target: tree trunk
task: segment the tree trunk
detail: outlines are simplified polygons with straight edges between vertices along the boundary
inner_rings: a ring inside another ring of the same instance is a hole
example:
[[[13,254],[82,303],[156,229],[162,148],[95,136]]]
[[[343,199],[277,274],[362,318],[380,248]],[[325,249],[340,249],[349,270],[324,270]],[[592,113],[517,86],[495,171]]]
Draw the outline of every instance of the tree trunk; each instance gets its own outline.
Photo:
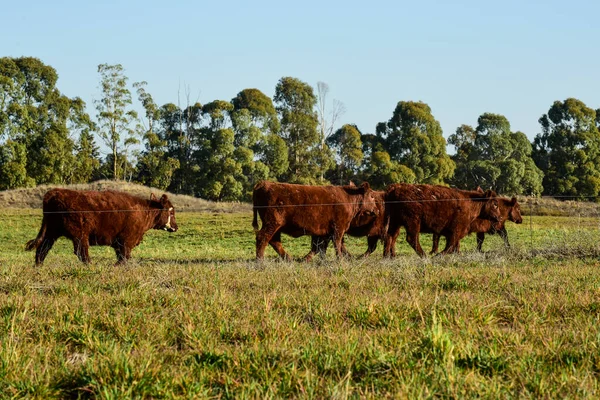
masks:
[[[117,149],[116,142],[114,142],[113,145],[113,180],[118,180],[117,171]]]

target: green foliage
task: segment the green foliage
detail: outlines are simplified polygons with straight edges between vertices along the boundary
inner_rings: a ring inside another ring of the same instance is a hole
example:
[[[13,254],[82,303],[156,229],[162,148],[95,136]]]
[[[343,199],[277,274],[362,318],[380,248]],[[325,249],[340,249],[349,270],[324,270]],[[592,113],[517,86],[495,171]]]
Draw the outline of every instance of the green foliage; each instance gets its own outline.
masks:
[[[137,181],[149,186],[165,190],[167,189],[171,182],[172,176],[179,166],[179,160],[166,156],[166,142],[160,139],[158,135],[149,131],[144,136],[146,150],[139,156],[137,167]]]
[[[93,134],[89,132],[82,132],[81,134],[75,150],[75,164],[71,181],[71,183],[88,183],[96,173],[100,166],[99,151],[95,143]]]
[[[250,184],[255,169],[252,150],[242,146],[235,147],[236,136],[231,124],[231,117],[233,110],[233,105],[229,102],[217,100],[207,104],[203,108],[203,114],[208,122],[197,131],[197,148],[194,152],[193,158],[196,164],[198,172],[196,186],[201,197],[212,200],[233,200],[248,199]]]
[[[348,179],[357,174],[362,163],[363,159],[362,143],[361,138],[361,133],[356,125],[345,124],[333,134],[327,138],[327,143],[335,152],[337,160],[337,165],[333,173],[335,180],[338,184],[346,184]]]
[[[392,117],[387,123],[383,122],[378,124],[376,130],[377,134],[385,145],[385,149],[393,160],[410,169],[415,176],[417,183],[442,184],[453,175],[455,164],[446,153],[446,142],[442,134],[441,126],[431,113],[430,107],[422,102],[402,101],[397,104]]]
[[[13,184],[22,185],[48,183],[68,183],[73,181],[73,172],[77,161],[74,154],[75,144],[72,138],[76,132],[91,131],[94,127],[85,110],[85,103],[79,98],[71,99],[61,94],[55,85],[59,77],[53,68],[42,63],[39,59],[30,57],[13,58],[5,57],[0,60],[0,139],[10,139],[25,146],[27,153],[17,152],[14,142],[11,146],[11,159],[20,159],[16,164],[9,164],[14,167],[25,162],[26,177],[21,174],[21,168],[10,168],[8,172],[17,174],[17,176],[5,178]],[[15,155],[25,153],[25,158]]]
[[[95,101],[100,137],[111,150],[113,166],[112,178],[118,180],[126,177],[119,172],[126,174],[127,170],[123,168],[119,169],[118,160],[122,158],[126,161],[123,165],[130,163],[128,159],[128,147],[133,144],[138,144],[139,129],[135,125],[137,121],[137,113],[128,107],[132,105],[131,93],[127,86],[127,78],[124,74],[124,70],[121,64],[111,65],[101,63],[98,67],[100,78],[101,99]]]
[[[303,183],[316,183],[320,175],[328,166],[321,163],[324,157],[323,150],[319,138],[319,134],[317,130],[318,120],[315,108],[317,100],[312,87],[296,78],[288,77],[282,77],[276,86],[274,100],[280,119],[281,126],[280,135],[288,146],[288,156],[289,168],[283,178],[288,182]]]
[[[478,186],[494,189],[501,193],[508,194],[541,194],[543,173],[535,164],[531,156],[532,152],[532,146],[525,134],[521,132],[511,132],[508,120],[503,115],[484,113],[478,119],[478,124],[476,130],[466,124],[456,129],[456,133],[449,137],[449,143],[455,145],[456,153],[453,158],[457,165],[455,176],[452,181],[454,185],[466,189],[472,189]]]
[[[600,134],[598,126],[598,117],[595,110],[586,106],[581,100],[570,98],[563,101],[555,101],[547,113],[539,119],[543,131],[535,137],[534,144],[534,158],[537,165],[545,172],[544,183],[545,193],[552,195],[585,196],[597,196],[600,191]]]
[[[390,156],[386,151],[372,151],[364,161],[363,180],[369,182],[373,188],[382,190],[389,185],[395,183],[416,183],[416,177],[413,171],[404,165],[392,160]]]
[[[264,134],[269,133],[277,133],[280,127],[275,108],[274,108],[272,100],[258,89],[244,89],[238,93],[234,99],[231,102],[235,110],[248,110],[251,116],[253,124],[259,128]]]
[[[148,126],[145,135],[144,133],[145,151],[139,156],[137,167],[137,180],[143,184],[165,190],[169,187],[174,173],[179,166],[179,160],[167,156],[167,142],[161,139],[159,135],[154,131],[161,117],[161,109],[157,106],[152,97],[145,89],[146,82],[138,82],[133,84],[137,91],[138,97],[144,108]]]
[[[232,101],[234,108],[232,115],[232,122],[235,133],[235,145],[245,150],[251,150],[253,154],[249,153],[244,164],[245,175],[251,178],[246,181],[244,190],[248,199],[253,186],[260,179],[278,180],[288,169],[288,149],[286,143],[277,136],[280,127],[276,112],[271,99],[257,89],[243,89]],[[254,161],[255,155],[258,160]]]
[[[169,186],[169,190],[176,193],[189,194],[195,194],[197,172],[199,168],[193,156],[194,149],[197,144],[197,138],[202,120],[202,106],[199,102],[193,105],[189,105],[183,110],[171,103],[163,105],[160,109],[159,132],[161,138],[166,141],[167,147],[167,156],[179,161],[179,167],[174,173]]]
[[[35,186],[35,181],[31,178],[27,176],[27,171],[26,167],[27,163],[27,150],[24,144],[12,140],[8,140],[4,144],[0,145],[0,190],[12,189],[22,187],[28,187]]]
[[[269,179],[275,179],[281,177],[288,171],[289,164],[288,157],[288,147],[284,139],[275,134],[270,134],[265,137],[264,145],[260,150],[264,164],[269,168]]]
[[[121,180],[132,181],[136,172],[135,166],[131,162],[131,158],[126,156],[126,154],[119,152],[115,161],[112,153],[107,154],[105,158],[100,162],[100,166],[94,173],[92,180],[109,179],[114,180],[114,169],[116,165],[117,176],[121,177]]]

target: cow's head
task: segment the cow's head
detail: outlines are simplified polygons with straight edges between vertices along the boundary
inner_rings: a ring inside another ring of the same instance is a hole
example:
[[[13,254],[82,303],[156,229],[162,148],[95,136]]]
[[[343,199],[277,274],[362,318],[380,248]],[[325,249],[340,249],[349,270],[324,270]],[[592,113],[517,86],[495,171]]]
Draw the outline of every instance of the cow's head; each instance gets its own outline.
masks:
[[[362,195],[361,200],[359,204],[359,209],[356,215],[358,216],[361,215],[364,217],[375,216],[379,215],[379,211],[380,205],[378,204],[375,192],[371,189],[368,182],[364,182],[362,185],[358,186],[352,185],[348,185],[343,187],[346,192],[353,195]]]
[[[379,217],[383,217],[384,213],[384,193],[382,192],[373,191],[375,200],[375,204],[377,209],[375,213],[368,211],[363,211],[361,209],[351,222],[351,227],[361,227],[372,223]]]
[[[160,199],[157,199],[155,195],[152,192],[151,197],[151,201],[158,202],[160,206],[160,211],[158,217],[154,226],[153,229],[165,230],[170,232],[174,232],[178,230],[178,228],[175,217],[175,212],[174,208],[167,195],[163,194]]]
[[[520,206],[515,196],[508,203],[507,201],[508,210],[508,214],[507,219],[520,225],[523,221],[520,209]]]
[[[479,216],[480,218],[487,219],[498,222],[502,222],[504,220],[499,205],[499,200],[495,192],[490,190],[488,190],[483,193],[481,200],[485,202],[484,206],[482,207],[481,212]]]

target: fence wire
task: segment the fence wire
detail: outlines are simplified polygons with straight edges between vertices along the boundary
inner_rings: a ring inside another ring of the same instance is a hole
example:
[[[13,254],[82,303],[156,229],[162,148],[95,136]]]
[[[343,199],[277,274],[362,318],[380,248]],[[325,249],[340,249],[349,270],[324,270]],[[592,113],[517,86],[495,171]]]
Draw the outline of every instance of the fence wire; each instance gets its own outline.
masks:
[[[546,196],[541,198],[526,197],[518,197],[524,222],[518,225],[509,221],[505,222],[510,248],[505,248],[503,241],[498,235],[485,235],[483,252],[511,252],[526,251],[538,254],[560,254],[573,256],[600,255],[600,203],[572,201],[581,197],[571,196]],[[252,213],[252,205],[241,203],[234,213],[245,215],[232,226],[226,222],[226,216],[233,212],[214,211],[203,209],[193,209],[175,210],[178,216],[179,234],[186,232],[188,227],[192,228],[194,238],[191,251],[197,254],[210,253],[212,247],[218,247],[234,235],[238,235],[250,259],[253,255],[254,233],[251,225]],[[38,218],[42,216],[42,210],[14,210],[6,208],[0,212],[0,219],[5,229],[24,229],[19,218],[27,217],[27,231],[37,232],[41,218],[37,221],[29,218]],[[309,248],[308,239],[294,239],[284,235],[283,243],[296,257],[304,254]],[[166,209],[124,209],[122,210],[77,210],[70,213],[78,214],[123,213],[167,211]],[[367,249],[366,238],[347,238],[351,252],[358,255]],[[408,245],[405,240],[405,231],[403,227],[396,246],[400,254],[414,255],[414,251]],[[461,241],[461,252],[476,252],[476,235],[471,234]],[[264,208],[331,206],[345,205],[349,203],[320,203],[296,205],[298,204],[260,206]],[[422,233],[420,237],[422,246],[426,251],[431,244],[431,234]],[[432,201],[444,202],[464,199],[429,199],[425,200],[395,201],[386,204]],[[375,256],[381,256],[383,245],[379,243]],[[66,214],[64,210],[45,214]],[[444,237],[440,242],[440,251],[444,248]],[[215,235],[215,225],[218,225],[219,234]],[[10,236],[3,238],[0,233],[0,239],[10,240]],[[205,225],[212,225],[212,230],[206,229]],[[330,245],[329,254],[334,253]],[[201,215],[211,215],[207,219]]]

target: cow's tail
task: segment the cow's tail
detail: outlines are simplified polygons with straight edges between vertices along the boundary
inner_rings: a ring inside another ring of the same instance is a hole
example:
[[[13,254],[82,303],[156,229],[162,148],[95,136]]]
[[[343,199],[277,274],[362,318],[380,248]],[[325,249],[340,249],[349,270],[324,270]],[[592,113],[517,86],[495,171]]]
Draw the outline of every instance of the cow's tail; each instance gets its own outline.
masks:
[[[254,205],[253,210],[253,220],[252,225],[255,232],[259,230],[258,222],[257,217],[258,211],[257,213],[257,209]]]
[[[257,203],[260,203],[259,200],[261,196],[259,192],[264,191],[265,181],[260,181],[254,186],[252,195],[253,205],[253,219],[252,226],[256,234],[259,230],[258,221],[258,207]]]
[[[47,227],[46,222],[46,218],[44,217],[43,216],[42,225],[38,234],[36,238],[27,242],[25,246],[25,251],[30,251],[35,249],[39,247],[43,241],[45,236]]]

